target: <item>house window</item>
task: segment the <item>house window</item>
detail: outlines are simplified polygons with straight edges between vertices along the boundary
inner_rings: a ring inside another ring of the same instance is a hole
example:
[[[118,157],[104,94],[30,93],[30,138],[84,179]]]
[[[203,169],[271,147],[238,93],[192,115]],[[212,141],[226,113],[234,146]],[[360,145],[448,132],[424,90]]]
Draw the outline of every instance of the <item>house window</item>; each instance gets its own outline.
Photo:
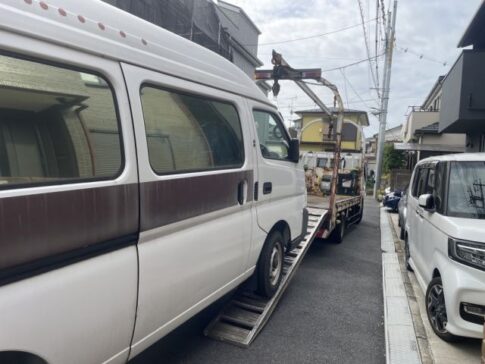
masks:
[[[341,138],[343,142],[355,142],[357,138],[357,133],[358,131],[356,126],[350,123],[344,123],[342,127],[342,136]]]

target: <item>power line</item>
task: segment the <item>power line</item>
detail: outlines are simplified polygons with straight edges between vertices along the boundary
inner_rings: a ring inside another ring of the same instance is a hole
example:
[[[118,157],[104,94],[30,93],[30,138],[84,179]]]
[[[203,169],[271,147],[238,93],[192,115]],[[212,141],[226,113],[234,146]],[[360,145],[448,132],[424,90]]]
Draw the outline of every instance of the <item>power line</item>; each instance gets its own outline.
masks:
[[[420,58],[418,59],[423,59],[431,62],[438,63],[444,66],[447,66],[447,62],[445,61],[441,61],[424,56],[424,54],[416,52],[413,51],[408,48],[400,47],[401,46],[396,46],[396,48],[400,51],[404,53],[408,53],[416,56]]]
[[[327,32],[299,38],[290,39],[279,41],[271,42],[256,44],[243,44],[243,46],[266,46],[271,45],[282,44],[291,42],[304,40],[316,38],[333,34],[350,29],[361,26],[362,24],[363,23],[359,23],[342,28]],[[376,20],[375,17],[374,19],[369,19],[364,23],[368,23]]]
[[[339,70],[357,65],[362,63],[367,62],[370,60],[379,58],[383,56],[385,54],[383,53],[369,58],[366,58],[355,62],[344,65],[345,66],[338,67],[322,70],[322,72],[329,72]]]
[[[378,97],[380,97],[380,94],[378,84],[374,71],[371,59],[370,50],[369,44],[367,36],[367,31],[365,25],[364,11],[363,8],[361,0],[357,0],[359,7],[360,15],[362,22],[362,26],[366,51],[367,56],[369,60],[369,66],[372,79],[375,88],[377,93]]]
[[[347,82],[354,93],[363,104],[369,109],[371,109],[371,108],[362,98],[358,92],[357,92],[352,84],[349,79],[347,79],[343,70],[341,70],[343,76],[346,81]],[[375,100],[371,100],[375,102],[377,101]]]

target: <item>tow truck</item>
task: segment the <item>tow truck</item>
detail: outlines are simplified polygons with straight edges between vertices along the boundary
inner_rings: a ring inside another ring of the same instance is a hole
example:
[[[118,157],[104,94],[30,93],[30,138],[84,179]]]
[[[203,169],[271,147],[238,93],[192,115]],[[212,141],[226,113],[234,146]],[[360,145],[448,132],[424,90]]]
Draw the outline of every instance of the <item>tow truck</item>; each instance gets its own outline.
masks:
[[[256,70],[256,80],[275,80],[272,88],[275,98],[280,90],[279,80],[292,80],[332,119],[331,130],[335,127],[335,146],[333,151],[327,154],[328,165],[321,165],[319,159],[324,158],[321,153],[306,153],[301,156],[301,161],[305,170],[307,185],[307,202],[309,213],[309,221],[305,238],[294,250],[286,253],[284,260],[284,275],[278,290],[270,300],[256,295],[243,285],[204,330],[206,336],[246,348],[252,343],[269,319],[315,238],[330,238],[341,243],[347,227],[351,224],[357,224],[361,221],[363,212],[363,155],[357,155],[353,164],[348,164],[346,159],[341,159],[341,135],[344,118],[344,105],[336,86],[321,76],[321,69],[292,69],[280,54],[273,50],[272,63],[275,67],[271,70]],[[310,80],[328,88],[333,92],[338,111],[336,115],[325,105],[304,80]]]

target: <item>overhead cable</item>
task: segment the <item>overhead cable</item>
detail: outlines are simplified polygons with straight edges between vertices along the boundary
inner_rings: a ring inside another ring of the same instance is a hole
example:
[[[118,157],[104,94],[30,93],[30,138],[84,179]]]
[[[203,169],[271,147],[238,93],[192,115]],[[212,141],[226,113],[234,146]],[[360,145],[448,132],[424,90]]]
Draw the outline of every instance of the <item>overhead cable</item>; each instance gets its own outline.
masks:
[[[362,23],[359,23],[342,28],[327,32],[304,37],[297,38],[278,41],[264,43],[254,44],[243,44],[243,46],[265,46],[281,44],[298,41],[316,38],[325,36],[333,34],[350,29],[358,27],[362,25]],[[367,23],[377,20],[374,18],[366,21],[364,22]]]

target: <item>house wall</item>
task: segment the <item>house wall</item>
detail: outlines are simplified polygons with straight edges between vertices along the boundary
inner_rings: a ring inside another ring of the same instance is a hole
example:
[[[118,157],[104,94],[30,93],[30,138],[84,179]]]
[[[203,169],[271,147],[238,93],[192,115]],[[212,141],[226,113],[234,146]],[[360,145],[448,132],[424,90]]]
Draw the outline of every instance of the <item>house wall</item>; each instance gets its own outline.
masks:
[[[257,56],[257,48],[259,33],[257,29],[250,23],[246,17],[237,10],[230,9],[230,5],[220,4],[217,8],[217,10],[222,26],[227,29],[228,33],[249,51],[253,56]]]
[[[305,128],[301,134],[301,140],[300,149],[304,151],[312,151],[333,150],[333,143],[325,143],[322,146],[322,141],[326,136],[328,137],[330,122],[328,117],[315,114],[310,114],[302,116],[302,129]],[[342,151],[353,151],[362,149],[362,134],[358,128],[354,140],[343,140],[341,144]],[[348,121],[358,122],[358,115],[346,114],[344,124],[355,126]],[[307,127],[305,127],[317,119],[321,121],[317,122]]]
[[[414,134],[416,130],[424,127],[439,121],[439,112],[415,111],[410,114],[407,121],[403,138],[403,142],[407,143],[413,141],[415,138]]]
[[[444,133],[442,134],[431,134],[429,135],[425,134],[421,138],[420,144],[443,145],[456,146],[464,146],[466,142],[466,134],[456,134]]]

